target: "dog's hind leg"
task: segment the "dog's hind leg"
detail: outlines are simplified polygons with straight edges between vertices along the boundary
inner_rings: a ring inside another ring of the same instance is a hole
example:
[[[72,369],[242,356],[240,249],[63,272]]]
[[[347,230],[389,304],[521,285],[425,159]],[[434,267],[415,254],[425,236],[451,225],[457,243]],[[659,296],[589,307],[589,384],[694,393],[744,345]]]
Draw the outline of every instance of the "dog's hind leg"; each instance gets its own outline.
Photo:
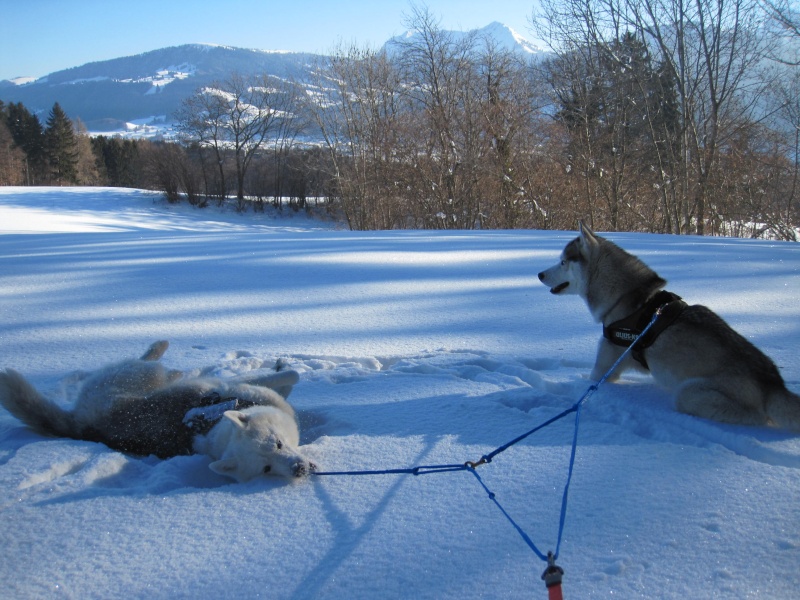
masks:
[[[767,406],[767,412],[772,420],[778,427],[796,432],[800,432],[800,397],[784,388],[770,394]]]
[[[156,361],[160,359],[169,347],[169,342],[166,340],[159,340],[161,341],[154,342],[141,357],[140,360],[147,361]]]
[[[716,382],[707,379],[699,378],[687,380],[676,392],[676,408],[681,412],[703,418],[731,424],[754,426],[764,426],[769,424],[769,419],[763,410],[757,409],[758,403],[747,397],[749,387],[746,382],[742,382],[742,387],[735,393],[730,390],[734,386],[723,386],[731,388],[726,390]]]

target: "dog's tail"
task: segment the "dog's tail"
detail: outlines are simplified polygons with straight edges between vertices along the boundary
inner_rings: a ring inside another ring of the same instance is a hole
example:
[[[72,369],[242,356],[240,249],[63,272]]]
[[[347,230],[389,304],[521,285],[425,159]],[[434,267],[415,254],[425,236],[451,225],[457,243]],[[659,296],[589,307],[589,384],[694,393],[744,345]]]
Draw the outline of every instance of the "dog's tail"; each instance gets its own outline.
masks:
[[[76,437],[79,433],[75,420],[71,413],[63,409],[53,402],[45,398],[19,373],[11,369],[0,370],[0,403],[13,415],[30,427],[40,432],[65,437]]]
[[[169,346],[169,342],[166,340],[161,340],[153,343],[141,357],[140,360],[147,361],[156,361],[160,359],[166,351]]]
[[[774,392],[769,398],[767,405],[767,414],[777,427],[795,432],[800,432],[800,396],[784,388],[784,389]]]

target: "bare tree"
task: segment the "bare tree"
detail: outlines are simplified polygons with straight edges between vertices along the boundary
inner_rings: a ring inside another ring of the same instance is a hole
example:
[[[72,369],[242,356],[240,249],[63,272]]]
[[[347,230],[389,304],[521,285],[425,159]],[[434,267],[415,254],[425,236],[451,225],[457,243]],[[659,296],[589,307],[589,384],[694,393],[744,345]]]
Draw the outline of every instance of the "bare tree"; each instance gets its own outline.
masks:
[[[537,142],[534,125],[538,109],[532,75],[527,63],[519,57],[473,35],[460,36],[445,32],[427,10],[415,8],[408,22],[416,34],[382,51],[342,46],[315,69],[316,77],[309,99],[309,109],[325,141],[337,201],[352,229],[412,227],[439,228],[507,227],[530,225],[532,198],[526,187],[529,161]]]
[[[322,64],[318,65],[314,91],[308,97],[309,112],[324,139],[332,172],[328,174],[335,183],[335,193],[350,227],[354,229],[390,228],[403,226],[403,214],[397,202],[396,179],[389,174],[401,163],[398,154],[401,144],[398,133],[399,113],[397,97],[400,86],[396,70],[384,52],[350,46],[340,47]]]
[[[774,26],[770,33],[778,37],[783,41],[791,43],[800,40],[800,8],[793,0],[761,0],[761,5]],[[800,58],[795,44],[793,52],[783,52],[785,45],[781,44],[774,58],[780,62],[800,67]]]
[[[225,199],[227,192],[225,159],[227,152],[227,134],[225,127],[228,105],[226,97],[222,92],[218,83],[210,87],[198,89],[195,93],[184,100],[177,114],[177,128],[181,133],[186,143],[197,143],[202,152],[208,148],[213,156],[214,167],[218,173],[218,187],[214,192],[221,202]]]
[[[676,232],[704,232],[713,190],[711,186],[720,150],[736,133],[739,127],[760,117],[757,113],[765,87],[756,75],[759,65],[768,54],[769,39],[763,35],[764,14],[755,0],[543,0],[541,18],[535,20],[540,35],[548,37],[560,55],[580,49],[595,48],[623,66],[625,57],[610,50],[625,33],[637,37],[660,66],[665,70],[675,87],[679,123],[677,138],[661,145],[658,170],[663,174],[661,184],[671,189],[673,193],[662,197],[666,203],[671,197],[676,203],[665,207],[667,219]],[[666,160],[666,150],[678,153],[672,160]],[[662,137],[650,121],[654,139]]]
[[[97,159],[92,150],[91,141],[86,127],[80,119],[74,120],[75,138],[76,164],[76,180],[79,185],[99,185],[101,181],[100,173],[98,166]]]
[[[476,184],[479,158],[484,148],[478,131],[480,122],[477,96],[478,76],[474,61],[476,40],[473,35],[456,36],[442,29],[439,22],[428,9],[413,5],[405,24],[416,34],[400,42],[396,59],[404,84],[402,90],[408,112],[419,117],[416,132],[421,145],[417,171],[419,176],[415,182],[416,192],[428,221],[424,226],[450,229],[475,227],[480,218],[480,197]]]
[[[179,128],[185,137],[213,150],[219,171],[220,197],[227,195],[225,162],[229,156],[233,163],[239,209],[243,209],[245,176],[253,158],[279,121],[291,118],[293,108],[289,101],[295,97],[289,91],[285,82],[267,76],[249,77],[233,74],[226,80],[198,90],[184,101],[178,115]]]
[[[480,227],[499,228],[531,227],[540,222],[541,206],[537,205],[529,174],[534,164],[539,165],[543,140],[542,127],[543,88],[538,73],[523,56],[499,47],[497,41],[491,38],[477,39],[474,61],[478,76],[474,79],[477,86],[474,94],[481,119],[475,124],[481,141],[478,170],[479,178]]]
[[[771,88],[771,104],[777,108],[770,123],[775,133],[780,139],[780,155],[786,162],[784,173],[785,183],[781,192],[781,201],[764,221],[772,224],[772,230],[778,232],[780,238],[796,240],[797,236],[795,228],[800,217],[800,134],[800,70],[799,65],[782,64],[779,68],[781,76]]]

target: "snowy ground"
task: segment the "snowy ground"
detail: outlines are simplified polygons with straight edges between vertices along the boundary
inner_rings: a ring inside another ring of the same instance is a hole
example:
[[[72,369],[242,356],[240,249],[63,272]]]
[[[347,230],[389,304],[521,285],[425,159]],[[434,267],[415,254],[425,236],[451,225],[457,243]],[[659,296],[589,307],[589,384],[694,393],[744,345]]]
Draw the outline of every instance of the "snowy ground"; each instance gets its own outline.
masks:
[[[348,232],[298,216],[244,216],[165,204],[157,196],[126,190],[0,188],[0,366],[21,370],[45,393],[68,402],[84,372],[109,361],[140,354],[156,338],[172,341],[164,360],[172,368],[229,376],[267,367],[283,356],[302,374],[291,399],[300,412],[308,452],[325,470],[379,469],[474,460],[573,404],[585,391],[599,329],[579,299],[552,297],[534,274],[554,262],[572,232]],[[315,478],[288,483],[270,478],[238,485],[211,473],[203,456],[160,460],[126,456],[94,443],[46,438],[31,432],[0,408],[0,578],[3,598],[546,598],[541,563],[470,473]],[[721,425],[677,414],[668,396],[643,376],[625,376],[621,383],[606,385],[585,405],[560,557],[566,598],[800,598],[800,439],[777,431]],[[777,361],[791,389],[800,392],[800,306],[800,245],[728,239],[612,234],[611,238],[649,262],[683,298],[711,306]],[[505,509],[543,552],[554,548],[573,425],[566,418],[505,452],[477,471]]]

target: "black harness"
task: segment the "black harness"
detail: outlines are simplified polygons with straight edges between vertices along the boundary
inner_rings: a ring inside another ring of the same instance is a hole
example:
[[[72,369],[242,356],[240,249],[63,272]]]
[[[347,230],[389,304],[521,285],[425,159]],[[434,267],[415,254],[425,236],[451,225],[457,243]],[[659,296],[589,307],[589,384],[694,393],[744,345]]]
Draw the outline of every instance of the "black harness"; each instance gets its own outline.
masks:
[[[647,302],[631,315],[603,327],[603,336],[613,344],[629,348],[651,321],[656,312],[661,309],[660,315],[653,325],[642,338],[638,341],[631,354],[645,369],[649,368],[644,356],[644,350],[653,344],[659,335],[671,324],[676,320],[688,305],[676,294],[662,290],[658,292]]]
[[[229,410],[241,410],[258,404],[248,400],[243,400],[235,397],[223,398],[216,391],[200,400],[206,404],[188,410],[183,419],[183,423],[190,429],[193,435],[206,435],[214,425],[216,425],[222,418],[225,412]]]

